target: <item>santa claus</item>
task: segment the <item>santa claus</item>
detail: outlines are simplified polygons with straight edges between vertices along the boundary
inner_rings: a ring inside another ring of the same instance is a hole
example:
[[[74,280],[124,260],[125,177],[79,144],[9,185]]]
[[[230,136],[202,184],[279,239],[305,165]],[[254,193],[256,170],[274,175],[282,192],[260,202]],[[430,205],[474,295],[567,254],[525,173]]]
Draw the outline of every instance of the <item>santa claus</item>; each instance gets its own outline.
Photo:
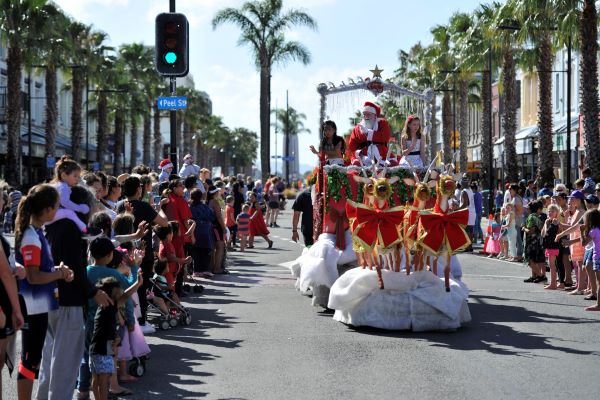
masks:
[[[386,119],[381,116],[381,107],[372,102],[365,102],[362,111],[363,118],[360,123],[356,125],[351,134],[348,144],[348,149],[350,153],[351,163],[358,166],[362,163],[365,165],[369,164],[373,161],[376,163],[385,163],[388,153],[388,144],[390,140],[390,127]]]

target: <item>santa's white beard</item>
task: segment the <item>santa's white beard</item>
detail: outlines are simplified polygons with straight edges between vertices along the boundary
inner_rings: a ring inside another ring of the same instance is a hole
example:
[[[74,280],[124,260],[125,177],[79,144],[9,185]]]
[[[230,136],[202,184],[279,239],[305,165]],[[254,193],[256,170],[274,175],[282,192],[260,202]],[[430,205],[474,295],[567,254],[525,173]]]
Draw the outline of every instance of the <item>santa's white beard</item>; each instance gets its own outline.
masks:
[[[369,129],[373,129],[375,124],[375,120],[371,120],[363,119],[362,123],[365,128]]]

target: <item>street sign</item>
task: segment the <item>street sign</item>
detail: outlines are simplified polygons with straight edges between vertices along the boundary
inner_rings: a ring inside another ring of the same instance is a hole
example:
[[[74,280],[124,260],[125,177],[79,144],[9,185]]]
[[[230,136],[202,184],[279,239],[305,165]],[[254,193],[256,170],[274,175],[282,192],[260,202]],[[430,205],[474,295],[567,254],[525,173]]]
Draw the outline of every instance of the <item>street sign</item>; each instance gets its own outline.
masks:
[[[187,109],[187,97],[183,96],[179,97],[158,97],[157,102],[158,109],[162,110],[166,109],[171,110],[183,109]]]
[[[295,156],[285,156],[281,157],[283,161],[293,161],[295,160]]]
[[[283,157],[280,155],[274,155],[270,157],[274,159],[279,159]]]
[[[56,163],[56,158],[52,156],[48,156],[47,158],[46,156],[46,167],[49,168],[54,168]]]

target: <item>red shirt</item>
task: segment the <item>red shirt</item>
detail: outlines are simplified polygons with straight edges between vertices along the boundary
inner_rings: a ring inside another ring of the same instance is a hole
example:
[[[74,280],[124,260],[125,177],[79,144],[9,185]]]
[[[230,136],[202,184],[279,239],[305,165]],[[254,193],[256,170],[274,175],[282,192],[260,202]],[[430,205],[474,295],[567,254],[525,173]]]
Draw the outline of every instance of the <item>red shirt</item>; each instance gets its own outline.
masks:
[[[158,257],[162,260],[167,260],[167,256],[169,255],[176,258],[176,253],[175,248],[172,242],[168,241],[162,241],[161,239],[160,243]],[[178,264],[174,262],[168,262],[168,268],[169,272],[174,273],[178,270]]]
[[[233,227],[235,224],[234,212],[234,208],[230,205],[226,205],[225,225],[229,228]]]
[[[174,194],[169,194],[169,202],[165,209],[165,213],[169,221],[177,221],[179,224],[179,236],[173,240],[179,242],[191,242],[191,238],[187,238],[183,239],[185,234],[187,230],[185,225],[186,221],[192,218],[192,214],[189,206],[185,198],[178,196]]]

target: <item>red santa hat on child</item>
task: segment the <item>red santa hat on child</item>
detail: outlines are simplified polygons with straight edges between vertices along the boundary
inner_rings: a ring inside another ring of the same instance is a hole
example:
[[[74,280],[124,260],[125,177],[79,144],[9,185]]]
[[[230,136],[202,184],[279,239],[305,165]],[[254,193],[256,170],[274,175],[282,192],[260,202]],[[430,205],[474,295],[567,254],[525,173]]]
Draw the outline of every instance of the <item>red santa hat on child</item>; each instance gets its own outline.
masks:
[[[172,168],[173,166],[172,162],[168,159],[165,159],[161,161],[159,165],[159,168],[164,171],[165,170],[169,168]]]
[[[365,102],[363,107],[362,112],[367,112],[375,114],[377,116],[379,116],[381,112],[381,107],[378,105],[372,102]]]

